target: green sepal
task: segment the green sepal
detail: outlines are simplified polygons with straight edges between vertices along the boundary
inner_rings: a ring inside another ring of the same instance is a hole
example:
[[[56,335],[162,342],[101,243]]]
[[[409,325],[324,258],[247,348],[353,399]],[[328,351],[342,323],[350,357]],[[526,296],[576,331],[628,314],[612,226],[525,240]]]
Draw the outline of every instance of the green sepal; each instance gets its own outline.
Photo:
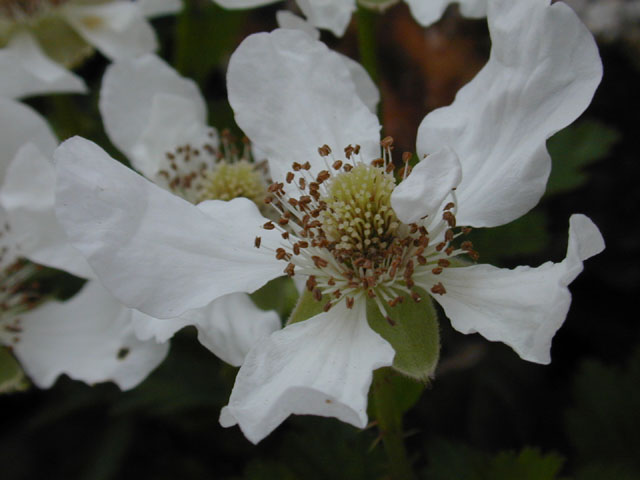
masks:
[[[93,47],[88,43],[60,17],[52,16],[43,19],[34,27],[33,33],[37,38],[40,45],[48,57],[68,68],[73,68],[78,66],[94,53]]]
[[[358,0],[358,4],[362,7],[380,12],[384,12],[389,8],[398,3],[399,3],[399,0]]]
[[[250,294],[251,299],[260,309],[267,310],[274,310],[279,314],[281,318],[285,318],[290,315],[296,304],[299,295],[292,279],[286,276],[282,276],[272,280],[256,291]]]
[[[287,322],[287,325],[297,323],[308,319],[323,312],[327,300],[324,298],[320,301],[315,300],[312,293],[305,289],[303,293],[300,296],[297,304]]]
[[[381,313],[374,299],[367,298],[367,317],[370,327],[390,343],[396,353],[392,367],[397,371],[414,379],[425,382],[433,375],[439,359],[440,346],[437,313],[433,305],[431,296],[422,291],[418,291],[423,300],[416,302],[406,295],[403,302],[398,304],[394,307],[389,307],[386,302],[382,302],[391,321],[387,320]]]
[[[0,348],[0,394],[22,391],[28,388],[29,384],[22,369],[17,361],[7,348]]]

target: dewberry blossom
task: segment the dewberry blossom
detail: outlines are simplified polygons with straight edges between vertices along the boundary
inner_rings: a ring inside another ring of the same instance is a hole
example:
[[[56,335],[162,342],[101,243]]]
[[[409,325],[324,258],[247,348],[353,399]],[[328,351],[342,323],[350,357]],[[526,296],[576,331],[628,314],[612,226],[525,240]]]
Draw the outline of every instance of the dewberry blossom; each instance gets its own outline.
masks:
[[[304,277],[309,295],[317,300],[320,314],[287,326],[255,344],[241,367],[229,402],[219,417],[223,427],[238,424],[249,440],[259,442],[292,413],[331,416],[361,428],[365,426],[367,394],[374,369],[392,365],[396,351],[368,325],[366,299],[400,329],[404,320],[393,313],[401,302],[419,302],[431,295],[443,308],[455,329],[509,344],[524,360],[549,364],[552,337],[563,322],[571,302],[568,286],[582,269],[582,262],[605,248],[597,227],[584,215],[571,216],[566,259],[532,268],[501,269],[487,265],[458,266],[460,257],[473,260],[478,254],[464,239],[464,226],[490,227],[508,223],[530,210],[541,198],[551,166],[545,139],[574,120],[587,107],[601,78],[601,64],[593,38],[569,8],[541,0],[490,2],[487,17],[493,44],[490,59],[474,80],[460,90],[453,104],[428,114],[418,128],[417,153],[421,160],[409,174],[408,164],[397,170],[391,162],[391,140],[381,139],[379,122],[356,93],[356,88],[340,57],[304,33],[286,29],[247,37],[231,58],[228,74],[229,98],[239,125],[268,159],[273,182],[267,202],[281,212],[275,222],[262,216],[254,203],[240,197],[229,202],[205,201],[195,206],[166,192],[109,158],[98,146],[77,137],[66,141],[54,153],[59,176],[56,213],[67,234],[112,292],[126,303],[154,316],[173,316],[233,291],[252,291],[282,273]]]
[[[157,46],[155,34],[147,18],[174,13],[181,8],[181,0],[2,0],[0,7],[0,95],[15,98],[44,93],[61,92],[85,93],[86,87],[82,79],[68,70],[77,64],[96,49],[111,60],[133,57],[156,50]]]
[[[124,389],[132,388],[145,378],[166,356],[169,346],[167,342],[176,331],[188,325],[196,326],[200,342],[228,363],[239,366],[254,340],[279,328],[279,320],[274,312],[261,312],[243,292],[225,296],[200,309],[175,319],[159,320],[122,305],[96,280],[92,270],[78,251],[70,245],[54,214],[54,205],[56,173],[50,159],[58,143],[45,121],[30,108],[10,100],[0,99],[0,121],[3,140],[0,183],[0,210],[3,220],[2,248],[3,268],[0,277],[4,298],[0,315],[0,336],[3,344],[11,346],[26,372],[38,387],[48,388],[62,372],[90,384],[110,380]],[[80,292],[67,302],[45,301],[27,281],[39,267],[22,259],[22,257],[90,279]]]
[[[315,27],[329,30],[337,36],[343,36],[351,20],[351,16],[357,7],[357,0],[297,0],[297,5],[306,17],[309,23]],[[434,23],[440,19],[447,6],[453,3],[458,3],[462,14],[469,17],[478,18],[486,15],[486,0],[405,0],[417,22],[426,27]],[[241,9],[258,7],[274,3],[280,0],[213,0],[216,4],[229,9]],[[371,2],[372,8],[380,8],[380,2],[374,1],[360,0],[364,6]],[[385,3],[384,8],[398,2],[400,0],[390,0]]]

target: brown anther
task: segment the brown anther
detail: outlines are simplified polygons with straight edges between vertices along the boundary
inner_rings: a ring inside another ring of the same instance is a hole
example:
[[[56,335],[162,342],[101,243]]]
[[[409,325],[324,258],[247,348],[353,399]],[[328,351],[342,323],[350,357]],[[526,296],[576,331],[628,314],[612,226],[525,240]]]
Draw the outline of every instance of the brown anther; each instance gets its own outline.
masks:
[[[306,181],[302,176],[299,180],[299,186],[301,190],[305,190],[306,186]]]
[[[317,285],[316,277],[312,275],[307,279],[306,284],[306,288],[311,292],[314,290]]]
[[[324,305],[323,310],[324,312],[328,312],[331,308],[332,307],[332,303],[329,301]]]
[[[320,190],[319,189],[319,184],[316,182],[310,182],[309,185],[309,191],[311,192]]]
[[[305,162],[302,166],[303,169],[308,171],[309,169],[310,171],[311,167],[310,162],[306,161],[308,162]]]
[[[418,303],[422,301],[422,297],[415,292],[413,290],[411,293],[411,297],[414,302]]]
[[[298,244],[300,248],[308,248],[309,244],[308,242],[304,241],[299,241]]]
[[[472,228],[470,227],[463,227],[462,229],[462,233],[466,235],[468,235],[472,230]]]
[[[435,294],[443,295],[446,293],[446,289],[445,288],[440,281],[438,283],[434,285],[431,289],[431,292]]]
[[[419,264],[421,265],[425,265],[427,264],[427,260],[424,256],[420,255],[417,255],[416,257]]]
[[[333,296],[338,299],[339,298],[342,296],[342,292],[341,294],[340,290],[336,290],[333,292]]]
[[[402,160],[404,164],[409,163],[413,156],[413,153],[409,152],[404,152],[402,155]]]
[[[428,235],[428,231],[427,230],[424,226],[420,226],[419,228],[419,232],[423,235],[426,236]]]
[[[317,268],[324,268],[328,266],[328,261],[318,256],[312,256],[312,259],[314,263]]]
[[[449,260],[445,259],[439,259],[437,263],[438,263],[438,265],[445,268],[450,266],[451,262]]]
[[[355,301],[353,297],[346,297],[346,306],[348,309],[352,309],[354,305]]]
[[[393,138],[390,136],[386,136],[380,143],[380,145],[384,148],[389,148],[393,146],[393,142],[394,142]]]
[[[336,170],[338,170],[342,167],[343,163],[341,160],[337,160],[332,164],[332,168]]]
[[[321,291],[319,288],[315,288],[313,291],[313,297],[317,302],[321,301],[323,296]]]
[[[455,248],[451,246],[445,249],[445,253],[449,256],[453,253],[455,249],[453,249]]]
[[[283,226],[288,224],[289,223],[289,219],[285,217],[281,217],[278,221],[279,225]]]
[[[326,170],[321,170],[323,171],[319,172],[316,178],[316,182],[319,184],[321,184],[325,181],[329,179],[331,176],[331,174]]]
[[[295,176],[293,172],[287,172],[286,177],[286,182],[289,184],[294,180]]]
[[[367,292],[367,296],[370,298],[375,298],[376,296],[375,292],[373,290],[369,289]]]
[[[432,269],[432,272],[434,275],[438,275],[442,273],[443,269],[442,267],[436,267]]]
[[[468,241],[465,241],[461,243],[460,248],[465,251],[468,251],[473,250],[473,246],[472,242]]]
[[[453,202],[449,202],[444,208],[445,212],[446,211],[450,210],[455,207],[455,204]]]
[[[456,219],[453,213],[449,211],[445,211],[443,214],[442,218],[448,223],[449,227],[453,228],[454,227],[456,226]]]
[[[254,243],[255,248],[260,248],[261,244],[261,237],[256,235]]]
[[[357,156],[360,152],[360,148],[361,148],[359,144],[356,144],[354,148],[354,152]]]
[[[301,170],[302,166],[301,164],[297,162],[293,162],[292,167],[293,170],[296,171],[296,172]]]
[[[295,243],[293,246],[293,251],[294,255],[299,255],[300,253],[300,247],[298,243]]]
[[[454,238],[454,234],[453,230],[449,229],[445,232],[445,241],[447,242],[451,242]]]
[[[291,277],[294,276],[295,270],[295,266],[293,263],[289,263],[285,269],[284,268],[284,273]]]
[[[390,317],[391,316],[385,315],[385,318],[388,323],[393,327],[396,326],[396,322]]]
[[[289,232],[288,232],[285,231],[281,233],[282,238],[286,240],[289,238]]]
[[[468,254],[474,261],[477,261],[479,258],[479,253],[476,251],[469,251]]]
[[[288,202],[292,207],[297,208],[298,204],[298,200],[294,198],[290,197],[288,200]]]
[[[335,286],[336,282],[334,278],[332,277],[330,277],[327,283],[331,286]]]
[[[350,164],[346,164],[343,166],[343,170],[346,172],[350,172],[353,168],[354,167]]]
[[[398,296],[393,299],[389,301],[388,302],[388,303],[390,307],[395,307],[397,304],[402,303],[403,303],[404,299],[404,297],[402,296]]]
[[[272,196],[268,196],[264,198],[264,203],[268,205],[272,203],[274,199],[274,197]]]
[[[331,154],[331,148],[327,145],[326,144],[318,148],[318,153],[321,155],[319,156],[325,157]]]
[[[442,243],[437,244],[435,248],[437,249],[435,250],[439,252],[441,251],[446,247],[446,243],[444,242],[440,242]]]
[[[271,221],[264,223],[263,228],[266,230],[271,230],[275,229],[275,226]]]
[[[393,172],[395,168],[395,166],[393,162],[390,162],[387,166],[385,170],[385,172],[389,174]]]
[[[283,248],[278,248],[276,251],[276,258],[279,260],[287,259],[291,257],[290,256]]]
[[[353,155],[355,149],[354,148],[352,145],[348,145],[344,150],[346,158],[349,159],[351,159],[352,153]]]
[[[371,165],[375,167],[381,167],[384,165],[384,161],[382,158],[378,158],[371,161]]]

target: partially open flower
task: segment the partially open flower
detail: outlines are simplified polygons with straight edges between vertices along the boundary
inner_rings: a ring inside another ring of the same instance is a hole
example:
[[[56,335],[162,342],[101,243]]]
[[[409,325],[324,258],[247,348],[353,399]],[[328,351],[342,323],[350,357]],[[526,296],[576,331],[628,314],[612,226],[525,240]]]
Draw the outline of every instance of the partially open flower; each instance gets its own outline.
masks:
[[[0,81],[0,95],[14,97],[53,92],[85,92],[84,81],[65,69],[75,67],[96,49],[112,60],[131,57],[155,50],[157,46],[156,37],[146,18],[175,12],[181,8],[181,0],[141,0],[133,2],[126,0],[1,0],[0,5],[0,68],[4,72]]]

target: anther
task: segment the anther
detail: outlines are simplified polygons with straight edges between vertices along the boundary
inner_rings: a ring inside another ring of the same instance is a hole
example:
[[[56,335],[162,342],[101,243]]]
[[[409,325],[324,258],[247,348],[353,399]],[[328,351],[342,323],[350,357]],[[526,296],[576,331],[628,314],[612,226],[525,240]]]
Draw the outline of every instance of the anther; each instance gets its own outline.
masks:
[[[442,283],[438,282],[438,283],[434,285],[431,289],[431,292],[435,294],[444,295],[446,292],[446,290]]]
[[[294,276],[295,270],[295,266],[293,263],[289,263],[285,269],[284,268],[284,273],[291,277]]]
[[[256,236],[254,244],[255,248],[260,248],[261,244],[261,238],[260,236]]]
[[[266,230],[271,230],[275,229],[275,226],[271,221],[264,223],[263,228]]]

